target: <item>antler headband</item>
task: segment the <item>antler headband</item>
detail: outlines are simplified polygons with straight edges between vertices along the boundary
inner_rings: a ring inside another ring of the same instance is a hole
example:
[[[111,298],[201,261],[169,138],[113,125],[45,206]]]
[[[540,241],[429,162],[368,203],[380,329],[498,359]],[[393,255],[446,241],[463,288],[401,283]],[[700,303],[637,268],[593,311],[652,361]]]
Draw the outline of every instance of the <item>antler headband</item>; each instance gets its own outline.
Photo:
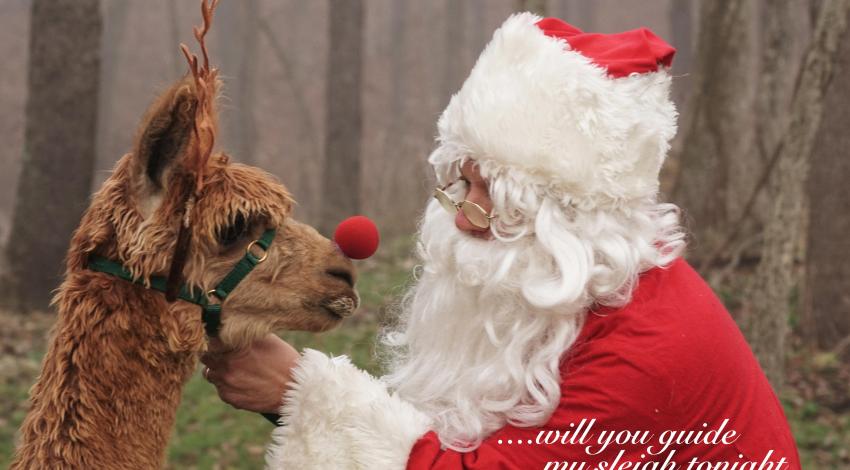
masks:
[[[198,57],[190,51],[186,45],[181,43],[180,47],[188,62],[196,87],[197,105],[195,110],[194,131],[195,138],[187,160],[187,168],[195,176],[194,195],[199,195],[203,187],[203,177],[206,172],[207,166],[215,141],[215,127],[212,108],[216,90],[216,81],[218,70],[210,67],[208,54],[205,42],[205,37],[212,23],[214,10],[220,0],[201,0],[201,9],[203,20],[203,25],[193,27],[194,36],[200,45],[203,58],[203,66],[199,66]]]
[[[203,66],[199,65],[198,57],[190,51],[186,45],[181,43],[180,47],[188,62],[194,81],[197,100],[193,128],[194,138],[190,140],[184,165],[189,174],[194,176],[194,183],[192,189],[185,202],[183,216],[174,253],[169,271],[166,290],[166,298],[170,303],[177,299],[182,281],[182,271],[188,256],[191,231],[191,216],[196,198],[200,196],[215,140],[215,125],[213,113],[213,103],[216,92],[217,69],[210,67],[208,54],[205,42],[205,37],[211,26],[218,0],[201,0],[202,25],[193,27],[194,36],[200,46],[203,58]]]

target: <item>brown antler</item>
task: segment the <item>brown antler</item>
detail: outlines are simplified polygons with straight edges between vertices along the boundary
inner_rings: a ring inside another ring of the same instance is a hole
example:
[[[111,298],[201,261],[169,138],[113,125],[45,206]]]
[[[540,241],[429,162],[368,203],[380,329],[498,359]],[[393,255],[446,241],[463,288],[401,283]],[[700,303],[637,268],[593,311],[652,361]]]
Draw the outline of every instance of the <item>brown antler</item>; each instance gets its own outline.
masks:
[[[203,25],[193,27],[194,36],[200,45],[203,58],[203,66],[199,66],[198,57],[190,51],[186,45],[181,43],[180,47],[188,62],[196,87],[196,93],[198,101],[195,113],[194,127],[195,141],[187,163],[187,169],[195,175],[194,195],[199,195],[203,187],[203,179],[215,140],[215,126],[213,114],[213,103],[216,91],[216,81],[218,70],[210,67],[208,54],[205,42],[205,37],[211,26],[215,9],[219,0],[201,0],[201,11],[203,19]]]
[[[217,69],[210,67],[205,38],[212,24],[213,16],[218,0],[201,0],[201,12],[204,24],[193,28],[194,35],[200,46],[203,58],[203,66],[199,66],[198,57],[190,51],[186,45],[181,43],[180,47],[188,62],[195,84],[197,100],[193,131],[195,137],[189,147],[185,167],[194,177],[193,190],[184,204],[184,211],[168,276],[166,290],[166,299],[171,302],[177,299],[182,281],[182,271],[188,257],[191,229],[191,215],[195,200],[202,191],[209,160],[215,141],[215,123],[213,113],[213,102],[215,98],[216,88]]]

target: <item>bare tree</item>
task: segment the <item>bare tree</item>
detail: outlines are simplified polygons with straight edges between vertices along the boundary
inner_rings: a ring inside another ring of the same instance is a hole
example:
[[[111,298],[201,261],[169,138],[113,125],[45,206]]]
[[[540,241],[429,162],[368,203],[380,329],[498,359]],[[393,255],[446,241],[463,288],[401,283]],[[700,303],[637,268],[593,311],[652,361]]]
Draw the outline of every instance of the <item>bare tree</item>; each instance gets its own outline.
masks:
[[[58,284],[69,239],[86,204],[90,189],[95,158],[95,140],[100,57],[101,18],[99,0],[34,0],[32,5],[28,88],[29,94],[26,109],[25,152],[13,219],[13,226],[7,251],[16,302],[21,309],[46,308],[50,299],[50,293]]]
[[[584,31],[594,31],[596,27],[596,15],[598,6],[597,2],[583,1],[580,0],[575,3],[577,17],[579,24]]]
[[[776,167],[767,184],[767,196],[772,201],[764,229],[764,243],[750,294],[746,297],[742,311],[746,330],[759,333],[750,336],[750,343],[773,386],[778,389],[783,385],[784,359],[790,297],[795,283],[795,260],[799,259],[797,248],[804,233],[804,219],[805,183],[809,168],[809,161],[821,121],[825,102],[824,97],[831,78],[838,44],[847,27],[847,16],[850,11],[850,0],[825,0],[819,14],[812,43],[804,59],[792,100],[790,122],[778,146],[778,157]]]
[[[177,3],[171,0],[165,0],[164,3],[167,19],[168,35],[170,39],[169,44],[180,44],[182,41],[180,35],[180,29],[178,23],[180,17],[178,12]],[[179,54],[169,54],[172,72],[175,78],[185,71],[185,63]],[[120,2],[127,2],[130,0],[117,0]],[[119,27],[124,27],[123,19]],[[231,2],[225,2],[226,7]],[[107,28],[111,25],[107,22]]]
[[[732,0],[723,2],[701,1],[696,65],[693,73],[692,96],[689,105],[690,114],[684,121],[686,126],[678,155],[679,173],[672,190],[672,198],[685,212],[690,222],[694,249],[692,259],[711,252],[728,226],[730,201],[734,200],[729,181],[733,176],[733,168],[749,157],[745,151],[752,117],[751,112],[752,88],[748,86],[754,58],[754,41],[751,33],[753,20],[752,3],[746,0]]]
[[[399,172],[398,159],[394,157],[399,154],[405,155],[409,152],[410,134],[405,130],[411,127],[408,111],[408,94],[410,85],[409,74],[410,68],[408,62],[411,31],[408,30],[406,20],[409,15],[408,0],[393,1],[390,13],[389,34],[392,39],[388,52],[389,56],[390,82],[387,86],[389,98],[387,129],[383,134],[380,150],[384,163],[376,173],[381,181],[392,181]],[[390,197],[380,197],[378,206],[383,217],[397,203],[389,192]],[[464,5],[460,2],[453,2],[456,8],[462,9]],[[446,41],[451,40],[452,33],[447,30]],[[449,64],[445,64],[448,70]]]
[[[111,167],[120,155],[112,154],[110,130],[113,125],[109,118],[115,115],[116,111],[124,108],[121,102],[125,98],[120,91],[119,69],[121,53],[125,46],[128,30],[128,19],[131,13],[130,0],[114,0],[104,4],[102,22],[102,44],[100,50],[100,82],[98,86],[98,126],[96,130],[97,158],[95,165],[95,170],[105,170]],[[178,39],[174,44],[180,44]]]
[[[694,30],[692,16],[693,0],[672,0],[670,4],[670,20],[673,45],[676,49],[676,55],[673,65],[672,73],[676,76],[689,74],[693,65],[693,55],[692,51]],[[675,79],[673,83],[672,91],[673,99],[682,114],[683,105],[690,91],[691,79]]]
[[[846,185],[850,177],[850,161],[847,157],[847,152],[850,147],[850,135],[847,131],[847,124],[850,120],[850,109],[846,106],[850,101],[850,82],[845,79],[832,79],[824,97],[825,105],[820,127],[814,145],[807,191],[809,199],[808,247],[806,253],[806,292],[802,318],[802,329],[808,343],[822,350],[835,350],[839,353],[850,351],[850,296],[846,284],[850,278],[850,220],[850,186]],[[845,31],[835,58],[833,76],[844,77],[850,72],[850,32]]]
[[[326,92],[326,156],[325,160],[321,227],[324,233],[331,233],[336,224],[345,217],[360,212],[360,155],[362,120],[361,99],[362,64],[362,41],[364,13],[362,0],[331,0],[329,11],[329,45]]]
[[[517,5],[518,11],[529,11],[541,16],[547,16],[547,0],[518,0]]]
[[[302,127],[300,134],[308,141],[311,158],[318,158],[320,152],[319,148],[321,143],[317,131],[312,123],[310,104],[304,99],[305,87],[297,79],[294,68],[281,42],[277,39],[271,26],[265,17],[257,17],[257,26],[272,50],[272,54],[277,61],[279,66],[283,71],[281,79],[286,83],[298,112],[298,119],[294,120],[296,124]]]
[[[725,268],[711,272],[714,284],[719,284],[725,275],[731,273],[742,260],[758,260],[759,255],[757,242],[761,241],[760,234],[769,202],[765,188],[779,158],[779,143],[789,124],[791,102],[803,57],[812,35],[808,6],[804,2],[781,0],[768,4],[760,3],[761,33],[760,65],[758,69],[758,90],[754,103],[755,116],[751,146],[752,150],[734,159],[745,161],[729,174],[729,184],[738,189],[733,198],[743,202],[736,204],[738,209],[723,232],[722,240],[710,247],[702,257],[701,271],[707,271],[709,266],[724,260]]]
[[[218,37],[222,53],[222,70],[234,71],[225,76],[226,83],[225,94],[228,98],[225,109],[231,111],[223,118],[224,142],[237,159],[249,163],[254,161],[256,137],[256,124],[254,118],[255,81],[257,73],[257,54],[259,34],[259,11],[260,5],[257,0],[242,0],[238,2],[223,2],[217,15],[222,27],[229,34]]]
[[[444,37],[445,41],[442,88],[441,92],[444,96],[444,100],[447,104],[449,99],[459,88],[467,71],[463,53],[466,45],[465,28],[467,6],[466,2],[461,2],[449,0],[446,4],[445,17],[445,23],[446,29]]]
[[[756,101],[757,114],[761,117],[757,122],[757,143],[758,155],[764,164],[770,164],[769,156],[774,154],[784,131],[789,126],[791,100],[800,65],[806,48],[809,44],[812,32],[806,3],[793,0],[777,0],[761,4],[762,32],[762,53],[759,77],[759,91]]]

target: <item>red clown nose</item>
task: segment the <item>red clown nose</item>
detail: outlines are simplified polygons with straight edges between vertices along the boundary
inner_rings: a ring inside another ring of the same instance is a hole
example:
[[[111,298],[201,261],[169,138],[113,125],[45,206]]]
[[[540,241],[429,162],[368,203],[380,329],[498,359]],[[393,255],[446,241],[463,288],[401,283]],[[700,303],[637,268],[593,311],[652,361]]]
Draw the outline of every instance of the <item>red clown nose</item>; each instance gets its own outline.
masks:
[[[377,229],[374,223],[368,218],[364,216],[352,216],[340,223],[334,233],[334,240],[342,252],[349,258],[359,260],[367,258],[373,255],[378,248],[380,237]]]

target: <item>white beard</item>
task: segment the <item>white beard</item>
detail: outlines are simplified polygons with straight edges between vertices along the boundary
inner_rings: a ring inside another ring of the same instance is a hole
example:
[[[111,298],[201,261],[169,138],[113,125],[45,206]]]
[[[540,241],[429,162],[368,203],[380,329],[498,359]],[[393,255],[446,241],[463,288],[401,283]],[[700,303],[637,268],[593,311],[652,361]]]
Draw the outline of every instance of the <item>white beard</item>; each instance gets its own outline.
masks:
[[[453,219],[433,200],[427,210],[420,231],[420,253],[423,263],[416,285],[408,292],[402,305],[399,323],[384,333],[383,342],[388,350],[388,374],[382,379],[403,398],[430,416],[443,444],[456,450],[467,451],[477,448],[483,438],[508,423],[518,426],[536,426],[544,424],[557,405],[560,397],[560,358],[576,339],[591,298],[586,288],[591,269],[574,269],[564,272],[563,262],[572,262],[586,267],[590,261],[575,259],[582,256],[574,250],[567,260],[555,258],[550,252],[552,248],[563,249],[563,245],[545,247],[535,236],[509,242],[475,239],[454,227]]]
[[[685,250],[685,236],[679,224],[679,209],[673,204],[658,203],[654,196],[607,206],[579,202],[541,176],[485,161],[477,163],[482,176],[488,181],[496,216],[492,230],[497,239],[484,241],[460,232],[436,200],[431,201],[422,220],[418,249],[422,265],[416,284],[409,290],[401,306],[398,324],[388,328],[382,337],[388,374],[381,379],[400,396],[430,416],[443,445],[462,452],[476,449],[484,438],[507,424],[523,427],[543,426],[557,406],[561,395],[561,357],[574,344],[590,305],[620,307],[628,304],[641,272],[671,263]],[[456,180],[466,158],[462,148],[452,152],[436,152],[429,158],[441,183]],[[463,199],[465,187],[455,187],[454,199]]]

